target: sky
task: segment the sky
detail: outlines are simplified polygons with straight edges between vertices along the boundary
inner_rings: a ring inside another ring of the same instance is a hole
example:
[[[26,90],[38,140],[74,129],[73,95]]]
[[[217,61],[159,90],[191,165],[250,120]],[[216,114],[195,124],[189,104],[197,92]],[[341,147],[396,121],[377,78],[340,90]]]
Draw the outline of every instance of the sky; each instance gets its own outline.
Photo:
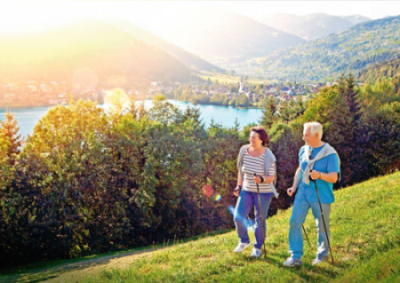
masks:
[[[269,14],[282,13],[301,15],[305,15],[313,13],[323,13],[342,16],[358,14],[374,19],[390,16],[400,15],[400,1],[53,1],[20,1],[0,1],[0,31],[9,33],[25,31],[40,30],[54,27],[78,20],[84,17],[109,17],[131,21],[136,24],[157,33],[162,27],[163,21],[172,19],[175,13],[181,13],[188,9],[207,8],[212,8],[245,15],[254,19],[258,19]]]

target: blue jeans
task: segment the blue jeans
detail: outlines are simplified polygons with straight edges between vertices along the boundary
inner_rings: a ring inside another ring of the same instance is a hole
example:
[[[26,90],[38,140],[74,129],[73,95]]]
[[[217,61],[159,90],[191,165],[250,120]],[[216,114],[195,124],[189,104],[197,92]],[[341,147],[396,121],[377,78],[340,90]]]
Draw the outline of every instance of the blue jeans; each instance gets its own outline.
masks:
[[[300,259],[303,255],[303,241],[302,226],[305,221],[306,216],[310,208],[311,209],[316,222],[317,234],[317,250],[316,257],[321,259],[323,256],[327,256],[329,252],[329,248],[323,223],[321,221],[321,216],[319,204],[318,202],[311,202],[308,200],[304,191],[299,189],[295,198],[292,214],[290,221],[289,238],[289,251],[293,259]],[[323,214],[328,234],[328,236],[330,235],[329,228],[329,219],[331,204],[322,203]]]
[[[256,242],[254,245],[254,247],[260,250],[264,242],[263,235],[260,228],[262,223],[264,223],[263,227],[264,229],[264,235],[266,235],[266,220],[269,207],[273,194],[271,193],[260,193],[261,205],[262,220],[260,220],[259,204],[258,199],[257,193],[248,192],[243,190],[241,190],[236,206],[234,214],[234,220],[239,238],[242,243],[250,243],[247,227],[247,216],[254,205],[255,209],[255,234]]]

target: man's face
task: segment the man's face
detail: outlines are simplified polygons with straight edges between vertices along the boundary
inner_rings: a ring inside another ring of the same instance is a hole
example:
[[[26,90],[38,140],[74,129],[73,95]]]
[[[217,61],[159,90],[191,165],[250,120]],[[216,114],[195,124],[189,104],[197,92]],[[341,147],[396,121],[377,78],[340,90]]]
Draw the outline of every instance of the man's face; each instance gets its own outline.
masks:
[[[311,134],[311,127],[308,127],[304,129],[303,134],[303,140],[305,141],[306,145],[308,145],[312,146],[319,142],[319,140],[318,133]]]

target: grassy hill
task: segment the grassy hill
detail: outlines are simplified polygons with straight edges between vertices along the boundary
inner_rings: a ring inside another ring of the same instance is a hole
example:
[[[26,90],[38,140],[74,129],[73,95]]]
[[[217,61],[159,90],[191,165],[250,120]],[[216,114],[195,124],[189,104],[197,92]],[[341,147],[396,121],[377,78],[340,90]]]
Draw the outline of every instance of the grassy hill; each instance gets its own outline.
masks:
[[[316,229],[311,213],[307,217],[305,226],[313,246],[311,250],[305,242],[305,253],[302,267],[291,269],[283,267],[282,263],[288,256],[288,228],[291,210],[281,212],[267,221],[267,259],[249,259],[250,249],[241,254],[231,252],[239,240],[234,231],[206,236],[184,242],[173,241],[173,245],[162,245],[142,252],[128,251],[78,260],[60,261],[49,263],[47,267],[42,264],[40,268],[20,268],[0,277],[1,282],[17,281],[22,282],[46,280],[53,282],[206,282],[400,282],[400,276],[400,200],[400,172],[375,179],[335,192],[336,200],[331,212],[331,234],[335,264],[323,263],[317,267],[310,266],[315,255]],[[254,242],[254,236],[250,239]]]
[[[248,70],[255,70],[258,63],[260,73],[270,78],[289,79],[322,81],[336,79],[334,78],[342,73],[350,72],[357,74],[361,70],[375,63],[394,59],[399,57],[400,43],[400,16],[396,16],[362,23],[354,26],[340,33],[335,34],[300,45],[277,51],[267,56],[263,59],[258,58],[247,62]]]

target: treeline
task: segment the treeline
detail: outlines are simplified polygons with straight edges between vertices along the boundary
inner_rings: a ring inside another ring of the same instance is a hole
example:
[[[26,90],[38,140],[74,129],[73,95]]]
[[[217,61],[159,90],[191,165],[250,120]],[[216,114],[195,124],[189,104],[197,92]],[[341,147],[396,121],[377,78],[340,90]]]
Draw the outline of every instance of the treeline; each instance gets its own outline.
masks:
[[[187,101],[196,104],[210,104],[226,106],[245,107],[254,107],[263,108],[270,95],[268,88],[275,88],[277,92],[276,94],[280,95],[282,84],[273,84],[269,85],[263,84],[249,84],[248,89],[248,94],[242,93],[238,93],[239,86],[234,83],[232,84],[222,85],[223,92],[220,91],[221,84],[217,83],[213,86],[203,85],[199,88],[189,85],[185,85],[177,87],[172,94],[167,95],[169,98],[182,101]],[[290,95],[291,100],[303,100],[304,96],[303,93],[312,94],[311,87],[289,82],[287,84],[287,88],[291,88],[302,93],[298,95]],[[211,95],[208,95],[208,92],[213,89],[217,91]]]
[[[167,102],[158,98],[150,112],[139,106],[122,115],[117,110],[109,116],[93,102],[77,102],[70,105],[53,108],[37,124],[20,152],[17,126],[11,114],[1,126],[0,143],[1,188],[0,193],[0,261],[3,266],[43,259],[66,258],[171,241],[218,229],[233,227],[232,216],[228,213],[227,206],[235,201],[229,190],[235,185],[236,174],[234,165],[238,149],[243,142],[240,138],[238,128],[226,129],[218,125],[212,125],[206,129],[200,122],[198,110],[189,108],[183,113]],[[220,203],[201,195],[201,187],[211,183],[223,197]]]
[[[211,230],[233,227],[232,217],[226,208],[237,200],[231,195],[237,179],[236,158],[240,146],[248,142],[249,125],[240,130],[238,123],[232,129],[213,124],[207,128],[201,123],[199,111],[190,107],[183,113],[166,101],[165,97],[157,96],[151,110],[145,110],[143,104],[133,107],[124,112],[118,106],[107,114],[93,102],[79,101],[68,106],[59,106],[50,110],[39,122],[19,153],[20,140],[16,123],[11,114],[1,125],[0,142],[0,264],[7,265],[43,259],[66,258],[171,241],[175,238],[188,237]],[[305,105],[285,114],[272,98],[265,102],[264,115],[259,123],[265,125],[271,137],[271,148],[277,158],[279,199],[272,202],[270,213],[289,207],[292,201],[285,192],[292,182],[294,173],[298,165],[298,151],[302,144],[303,122],[318,121],[324,125],[324,139],[338,150],[342,163],[342,178],[337,187],[347,186],[381,174],[390,173],[400,168],[400,98],[389,82],[378,82],[368,88],[357,89],[353,77],[341,78],[337,86],[325,88]],[[220,202],[202,195],[201,189],[204,184],[212,184],[223,197]]]
[[[370,84],[375,82],[379,80],[389,80],[395,88],[396,94],[400,88],[400,59],[396,59],[394,60],[386,61],[381,63],[377,63],[361,71],[358,76],[358,81],[368,83]]]

